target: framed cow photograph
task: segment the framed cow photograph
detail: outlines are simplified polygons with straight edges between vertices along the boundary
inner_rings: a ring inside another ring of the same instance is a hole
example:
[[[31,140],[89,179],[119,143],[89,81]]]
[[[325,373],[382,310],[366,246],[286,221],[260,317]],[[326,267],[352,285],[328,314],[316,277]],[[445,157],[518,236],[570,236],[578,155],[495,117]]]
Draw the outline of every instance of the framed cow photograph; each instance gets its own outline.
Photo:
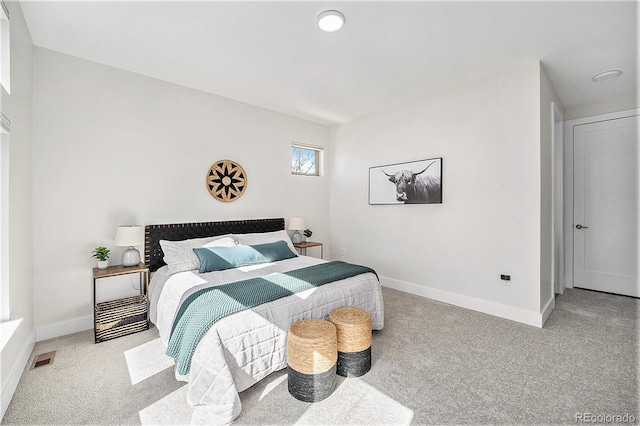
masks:
[[[441,157],[423,160],[379,166],[369,168],[369,205],[392,204],[427,204],[442,203],[442,174],[443,160]]]

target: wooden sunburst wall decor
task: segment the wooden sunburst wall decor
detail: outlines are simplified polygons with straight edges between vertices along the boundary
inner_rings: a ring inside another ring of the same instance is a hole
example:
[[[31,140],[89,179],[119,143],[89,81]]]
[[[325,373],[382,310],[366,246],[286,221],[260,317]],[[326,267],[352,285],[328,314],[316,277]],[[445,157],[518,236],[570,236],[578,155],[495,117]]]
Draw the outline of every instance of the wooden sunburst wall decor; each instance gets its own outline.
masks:
[[[247,176],[245,170],[236,162],[229,160],[221,160],[215,162],[208,171],[206,180],[207,188],[212,197],[221,202],[228,202],[235,201],[243,195],[247,185]]]

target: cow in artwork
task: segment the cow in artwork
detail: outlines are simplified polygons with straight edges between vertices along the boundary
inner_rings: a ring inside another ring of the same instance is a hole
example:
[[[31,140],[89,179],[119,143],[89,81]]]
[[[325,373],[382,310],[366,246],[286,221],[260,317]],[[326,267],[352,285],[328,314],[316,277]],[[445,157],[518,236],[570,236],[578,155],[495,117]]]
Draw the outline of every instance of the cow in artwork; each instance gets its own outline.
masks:
[[[396,200],[408,204],[431,203],[442,203],[441,181],[439,177],[431,175],[422,175],[429,167],[435,163],[433,160],[426,168],[421,171],[416,173],[410,170],[402,170],[392,174],[386,173],[383,169],[382,172],[389,177],[389,181],[396,185]]]

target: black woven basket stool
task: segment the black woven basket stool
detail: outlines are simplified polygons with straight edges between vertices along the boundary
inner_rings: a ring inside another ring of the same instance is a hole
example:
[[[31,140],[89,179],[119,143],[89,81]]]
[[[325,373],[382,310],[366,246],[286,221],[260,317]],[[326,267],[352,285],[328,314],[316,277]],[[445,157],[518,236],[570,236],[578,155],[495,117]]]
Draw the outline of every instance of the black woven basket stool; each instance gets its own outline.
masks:
[[[331,322],[320,320],[313,319],[299,321],[291,325],[288,332],[287,342],[288,389],[290,394],[299,400],[306,402],[318,402],[328,397],[335,390],[336,384],[337,345],[336,328]]]
[[[367,373],[371,367],[371,352],[372,338],[371,319],[370,314],[366,311],[358,308],[350,307],[334,309],[329,316],[329,321],[335,324],[337,332],[337,345],[338,351],[337,374],[346,377],[358,377]]]

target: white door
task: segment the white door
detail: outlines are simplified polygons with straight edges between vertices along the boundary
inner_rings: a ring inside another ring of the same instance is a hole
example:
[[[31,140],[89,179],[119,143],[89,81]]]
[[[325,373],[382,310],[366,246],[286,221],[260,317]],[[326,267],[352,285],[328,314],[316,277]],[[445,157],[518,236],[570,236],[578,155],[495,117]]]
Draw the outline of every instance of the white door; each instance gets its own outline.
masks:
[[[574,126],[574,286],[613,293],[640,297],[638,278],[638,116],[623,118]]]

